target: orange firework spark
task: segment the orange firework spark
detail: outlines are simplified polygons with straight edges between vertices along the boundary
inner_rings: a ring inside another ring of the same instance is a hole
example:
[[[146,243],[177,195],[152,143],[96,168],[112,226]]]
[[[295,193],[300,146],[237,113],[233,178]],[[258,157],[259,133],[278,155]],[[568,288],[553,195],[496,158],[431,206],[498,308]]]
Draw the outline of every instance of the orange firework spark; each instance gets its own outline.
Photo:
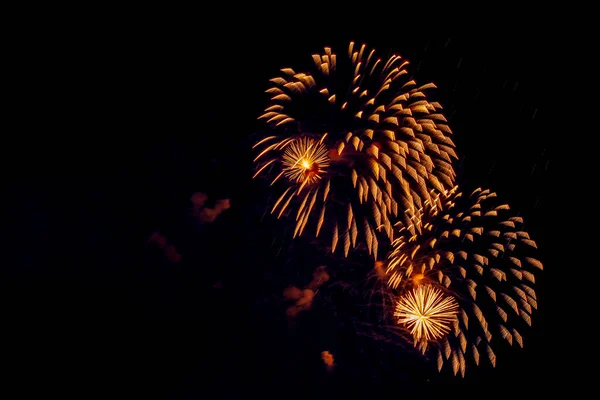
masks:
[[[331,251],[334,252],[340,239],[347,257],[350,247],[356,247],[359,234],[366,243],[369,253],[377,258],[379,235],[386,235],[389,240],[393,239],[392,219],[403,219],[414,234],[421,226],[409,222],[418,220],[417,211],[430,196],[431,188],[442,192],[452,187],[456,178],[451,159],[456,158],[455,147],[439,103],[428,101],[424,91],[436,87],[431,83],[420,86],[406,76],[408,61],[397,55],[384,59],[376,58],[374,50],[367,50],[365,45],[355,48],[351,41],[347,57],[339,57],[327,46],[322,54],[313,54],[314,69],[312,73],[297,72],[291,68],[281,69],[282,75],[271,79],[272,87],[267,90],[272,100],[261,117],[272,129],[271,134],[253,145],[259,152],[253,161],[257,164],[255,177],[264,172],[275,172],[273,184],[278,181],[285,187],[271,211],[281,217],[291,207],[297,207],[295,236],[302,234],[312,215],[317,237],[325,224],[331,238]],[[281,176],[286,176],[288,181],[280,180]]]

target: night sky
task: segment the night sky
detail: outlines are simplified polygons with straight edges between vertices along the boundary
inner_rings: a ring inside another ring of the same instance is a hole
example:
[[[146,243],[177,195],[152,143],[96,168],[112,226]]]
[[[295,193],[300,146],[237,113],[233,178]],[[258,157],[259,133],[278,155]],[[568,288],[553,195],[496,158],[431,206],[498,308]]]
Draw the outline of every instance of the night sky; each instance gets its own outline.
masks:
[[[291,37],[285,40],[252,31],[215,40],[206,35],[200,41],[188,34],[157,29],[154,33],[132,31],[109,39],[100,33],[85,40],[41,46],[38,60],[52,67],[28,66],[40,94],[36,102],[56,106],[30,119],[49,127],[48,134],[30,149],[19,167],[28,177],[9,180],[19,198],[10,242],[16,240],[0,281],[6,347],[1,357],[11,371],[6,379],[21,390],[66,391],[85,397],[99,393],[153,394],[160,398],[246,398],[254,394],[270,398],[335,398],[339,396],[445,390],[449,393],[481,392],[483,385],[508,391],[536,391],[547,386],[553,364],[547,362],[553,321],[551,282],[555,264],[549,249],[550,210],[547,205],[554,162],[550,147],[547,77],[548,39],[542,33],[482,34],[459,37],[444,35],[368,35]],[[315,267],[334,261],[305,239],[292,241],[288,225],[265,214],[273,196],[254,181],[251,146],[266,128],[256,119],[267,104],[268,80],[286,65],[305,71],[312,65],[310,55],[329,45],[340,55],[346,52],[349,40],[373,46],[382,57],[392,50],[411,61],[410,71],[419,83],[434,82],[438,87],[427,96],[443,105],[460,157],[456,164],[459,183],[468,190],[480,186],[492,189],[525,220],[527,230],[538,245],[545,271],[537,276],[539,310],[533,314],[533,327],[524,334],[525,347],[498,354],[497,368],[468,368],[466,379],[455,378],[444,369],[441,374],[401,348],[354,335],[316,305],[291,323],[285,314],[282,292],[287,285],[306,285]],[[210,223],[201,223],[193,215],[191,196],[201,191],[211,200],[230,199],[231,207]],[[182,258],[176,263],[149,238],[159,232]],[[337,367],[328,374],[319,355],[323,349],[333,352]]]

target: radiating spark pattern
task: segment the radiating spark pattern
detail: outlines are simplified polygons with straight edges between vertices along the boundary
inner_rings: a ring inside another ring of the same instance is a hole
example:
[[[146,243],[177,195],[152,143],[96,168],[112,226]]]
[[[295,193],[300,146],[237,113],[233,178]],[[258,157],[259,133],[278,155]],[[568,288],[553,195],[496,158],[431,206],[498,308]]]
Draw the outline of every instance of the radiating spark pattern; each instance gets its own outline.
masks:
[[[294,236],[301,235],[310,221],[316,235],[324,231],[331,240],[331,251],[335,252],[339,242],[345,255],[360,242],[366,243],[368,251],[376,259],[381,235],[393,240],[392,220],[402,219],[414,234],[421,226],[409,222],[418,220],[417,210],[430,198],[430,189],[444,191],[454,186],[455,174],[452,163],[456,156],[454,143],[450,138],[451,131],[438,103],[428,101],[425,92],[436,86],[431,83],[419,86],[408,75],[408,61],[397,55],[382,60],[364,45],[357,46],[351,41],[347,54],[339,57],[327,46],[322,54],[313,54],[313,72],[297,72],[291,68],[283,68],[280,76],[271,79],[272,86],[267,91],[272,100],[259,119],[264,120],[271,129],[268,135],[255,144],[256,175],[269,174],[276,176],[271,184],[283,185],[282,192],[271,211],[279,217],[295,210],[296,226]],[[299,160],[298,151],[315,143],[320,161],[312,165]],[[327,150],[329,165],[324,169],[325,155],[320,146]]]
[[[385,267],[385,278],[391,291],[401,298],[413,290],[428,285],[434,285],[446,295],[455,298],[459,306],[459,310],[450,332],[436,341],[437,357],[439,370],[447,361],[455,375],[460,371],[464,377],[467,359],[473,360],[477,365],[483,356],[495,367],[496,355],[491,345],[503,340],[509,344],[523,346],[521,331],[531,325],[533,310],[537,309],[537,298],[534,288],[535,272],[543,269],[542,263],[529,255],[537,246],[524,229],[522,217],[511,215],[509,205],[496,203],[496,194],[487,190],[476,189],[470,196],[463,196],[456,187],[442,194],[431,194],[431,200],[425,203],[419,220],[422,225],[420,234],[413,234],[401,222]]]
[[[416,289],[410,290],[399,297],[394,314],[399,324],[405,324],[413,336],[415,341],[415,346],[420,348],[424,354],[429,341],[440,339],[449,332],[452,324],[456,318],[458,310],[458,305],[452,296],[444,294],[441,290],[436,288],[431,285],[418,285]]]
[[[324,145],[315,140],[304,137],[291,143],[285,150],[282,157],[282,167],[284,174],[290,181],[301,184],[311,184],[320,179],[325,173],[329,163],[328,151]]]

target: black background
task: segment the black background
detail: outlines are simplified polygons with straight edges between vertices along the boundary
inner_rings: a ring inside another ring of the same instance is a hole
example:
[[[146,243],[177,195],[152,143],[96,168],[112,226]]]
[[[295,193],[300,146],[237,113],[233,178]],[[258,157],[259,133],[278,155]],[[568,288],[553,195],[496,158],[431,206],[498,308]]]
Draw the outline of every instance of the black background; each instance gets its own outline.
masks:
[[[20,390],[67,391],[82,397],[123,389],[133,395],[152,394],[162,398],[241,398],[256,394],[268,397],[324,397],[385,393],[402,388],[407,393],[455,388],[459,394],[484,384],[504,390],[535,390],[551,386],[553,369],[550,333],[556,325],[552,287],[555,264],[548,240],[551,217],[548,200],[554,163],[551,146],[553,116],[549,101],[548,77],[553,73],[551,39],[542,31],[478,32],[466,36],[368,33],[336,37],[316,34],[288,36],[250,30],[239,33],[180,31],[159,26],[116,34],[108,26],[84,38],[53,38],[30,50],[31,61],[22,64],[27,79],[19,101],[39,107],[40,113],[25,113],[20,129],[18,162],[11,164],[10,189],[18,195],[18,211],[8,218],[15,223],[8,239],[11,249],[1,282],[5,351],[1,358],[10,372],[6,380]],[[353,338],[337,337],[337,328],[314,312],[289,328],[280,299],[284,285],[306,283],[320,256],[307,261],[302,272],[294,270],[297,254],[282,237],[282,226],[263,216],[270,198],[252,180],[251,146],[262,126],[255,120],[267,103],[268,79],[287,65],[299,70],[310,68],[310,55],[329,45],[343,55],[349,40],[366,43],[384,56],[391,49],[412,61],[410,69],[419,83],[434,81],[438,87],[429,97],[443,104],[457,145],[459,182],[466,188],[490,187],[526,219],[528,233],[537,241],[546,270],[537,285],[540,309],[533,317],[533,328],[525,336],[525,348],[498,355],[497,369],[468,370],[466,380],[433,373],[402,359],[402,353],[368,341],[356,341],[355,354],[335,354],[338,369],[327,374],[318,355],[324,346],[349,348]],[[208,193],[211,199],[230,198],[232,206],[212,224],[200,225],[190,217],[190,196],[197,191]],[[182,253],[182,263],[172,265],[146,240],[158,230]],[[41,133],[33,141],[31,131]]]

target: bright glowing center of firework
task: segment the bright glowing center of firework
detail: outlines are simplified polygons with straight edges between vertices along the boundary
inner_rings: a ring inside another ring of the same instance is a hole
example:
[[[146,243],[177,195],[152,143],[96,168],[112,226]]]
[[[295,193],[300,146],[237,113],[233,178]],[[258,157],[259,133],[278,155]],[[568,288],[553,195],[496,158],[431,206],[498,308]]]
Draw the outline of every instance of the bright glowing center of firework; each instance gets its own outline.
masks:
[[[282,156],[282,162],[283,172],[288,179],[292,181],[304,184],[309,184],[321,179],[329,165],[329,159],[328,151],[324,144],[319,141],[310,138],[304,137],[293,141],[287,148]]]
[[[458,309],[458,304],[452,296],[446,295],[440,290],[430,285],[420,285],[415,289],[410,291],[400,297],[397,302],[394,316],[398,318],[398,323],[403,324],[409,329],[415,340],[422,345],[428,341],[440,339],[450,331],[450,326],[455,320]]]

